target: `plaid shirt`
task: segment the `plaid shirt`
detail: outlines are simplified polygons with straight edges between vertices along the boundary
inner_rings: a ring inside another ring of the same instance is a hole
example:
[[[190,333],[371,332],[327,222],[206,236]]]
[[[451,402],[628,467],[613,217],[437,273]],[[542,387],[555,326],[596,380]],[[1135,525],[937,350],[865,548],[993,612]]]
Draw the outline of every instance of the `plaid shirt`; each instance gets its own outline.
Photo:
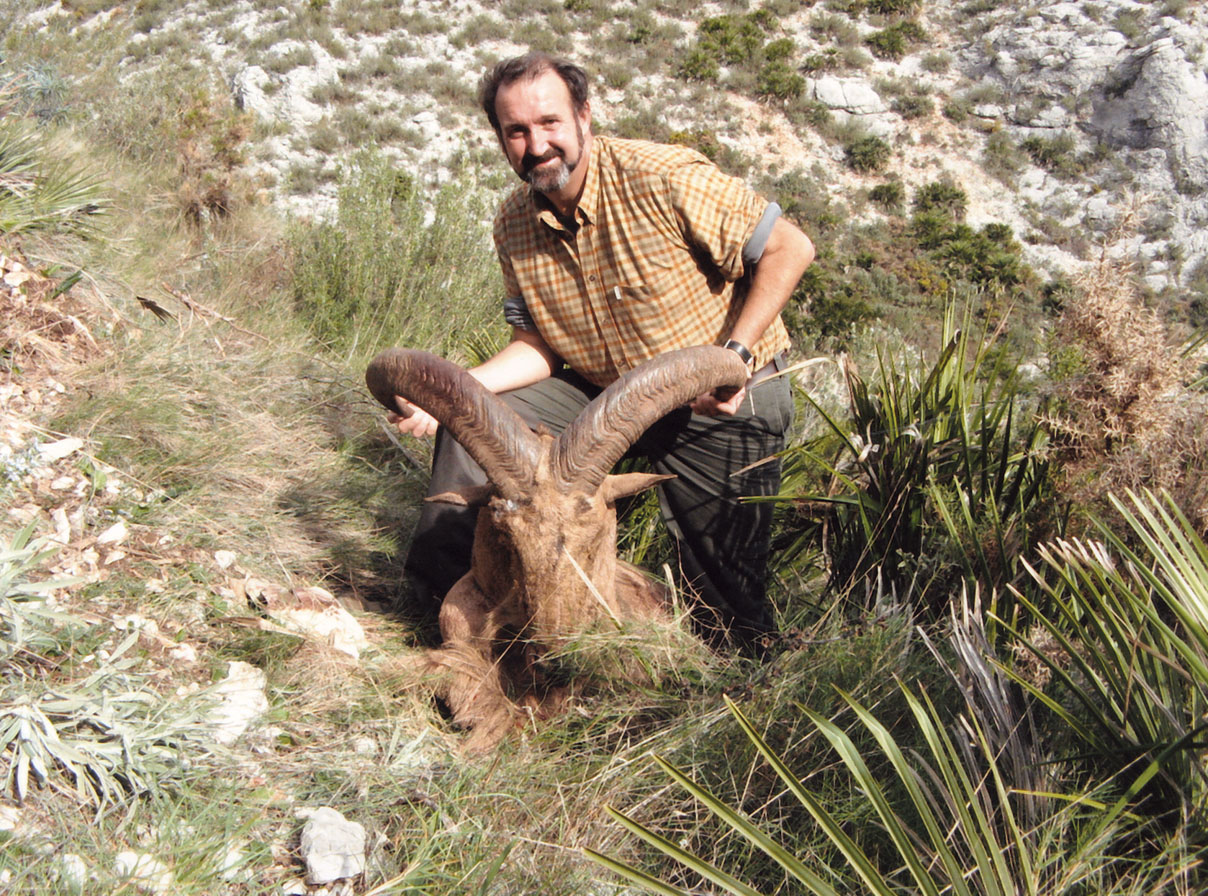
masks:
[[[769,204],[696,152],[688,148],[594,136],[582,195],[571,222],[560,219],[546,199],[525,185],[506,199],[495,221],[494,237],[509,298],[521,298],[538,333],[571,368],[602,387],[654,355],[678,348],[725,342],[741,309],[750,278],[743,251]],[[787,332],[779,317],[752,348],[757,370],[790,345]]]

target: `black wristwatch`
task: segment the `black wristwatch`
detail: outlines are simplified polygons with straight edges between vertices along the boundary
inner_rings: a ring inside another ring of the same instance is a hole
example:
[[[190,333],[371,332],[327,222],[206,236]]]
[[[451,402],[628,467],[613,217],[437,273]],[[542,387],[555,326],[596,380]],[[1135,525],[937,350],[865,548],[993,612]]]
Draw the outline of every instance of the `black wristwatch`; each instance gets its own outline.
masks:
[[[736,353],[742,360],[747,365],[748,369],[753,369],[754,357],[750,350],[743,344],[733,339],[729,339],[724,343],[723,348],[728,349]]]

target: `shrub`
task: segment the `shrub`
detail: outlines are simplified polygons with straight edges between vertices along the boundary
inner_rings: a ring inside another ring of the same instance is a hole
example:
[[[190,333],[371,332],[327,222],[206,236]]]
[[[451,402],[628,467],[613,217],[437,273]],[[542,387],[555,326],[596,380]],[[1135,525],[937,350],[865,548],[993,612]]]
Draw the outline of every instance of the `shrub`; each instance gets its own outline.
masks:
[[[918,23],[913,21],[904,21],[873,33],[866,38],[864,42],[879,58],[895,61],[900,60],[910,47],[925,40],[927,34]]]
[[[742,16],[724,15],[705,19],[698,28],[697,41],[702,50],[706,51],[725,64],[740,64],[754,58],[764,44],[764,32],[751,16]]]
[[[245,158],[245,141],[251,135],[251,115],[235,111],[227,94],[216,98],[205,91],[197,91],[180,114],[178,142],[180,178],[177,195],[186,220],[198,226],[216,216],[225,216],[239,201],[246,201],[251,189],[239,172]]]
[[[688,49],[679,63],[677,74],[682,78],[692,81],[716,81],[720,74],[720,66],[715,57],[702,47],[697,46]]]
[[[828,48],[822,52],[808,55],[802,60],[801,70],[808,73],[814,73],[833,70],[839,67],[840,62],[838,49],[834,48]]]
[[[920,0],[867,0],[866,7],[869,12],[884,15],[906,15],[915,12],[920,5]]]
[[[774,60],[767,63],[761,68],[757,76],[756,89],[759,96],[783,100],[789,100],[800,96],[804,93],[806,84],[805,78],[784,61]]]
[[[956,221],[963,220],[967,205],[967,194],[956,185],[946,181],[940,181],[927,184],[919,188],[914,197],[913,206],[916,213],[939,212]]]
[[[982,159],[983,170],[1007,183],[1023,169],[1026,157],[1008,133],[1003,130],[997,130],[988,135]]]
[[[923,94],[912,94],[895,98],[891,103],[891,108],[905,119],[911,120],[929,116],[934,110],[934,103],[930,96]]]
[[[891,148],[885,140],[875,136],[867,136],[854,141],[845,148],[845,157],[847,165],[853,170],[860,173],[873,173],[883,170],[888,163],[891,153]]]
[[[899,213],[904,205],[905,191],[903,184],[899,181],[891,181],[875,186],[869,191],[869,199],[886,210]]]
[[[972,111],[972,105],[966,98],[960,97],[956,97],[945,103],[942,110],[945,117],[957,124],[965,123]]]
[[[1071,179],[1077,177],[1085,171],[1085,164],[1076,154],[1076,140],[1071,134],[1065,133],[1048,138],[1041,136],[1028,136],[1020,144],[1022,150],[1027,153],[1038,166],[1062,178]]]
[[[937,358],[914,363],[889,351],[878,352],[876,371],[866,380],[850,364],[843,369],[850,405],[848,419],[827,418],[831,434],[790,454],[786,483],[798,464],[825,462],[834,479],[827,495],[792,494],[793,498],[830,511],[804,527],[825,537],[832,587],[838,595],[869,596],[861,587],[871,576],[885,592],[909,597],[916,610],[936,619],[946,615],[954,581],[961,576],[996,587],[1023,576],[1019,537],[1040,519],[1047,467],[1039,450],[1039,425],[1018,413],[1021,402],[1010,367],[993,364],[992,341],[978,342],[969,335],[970,310],[961,327],[952,308],[944,316],[942,345]]]
[[[894,61],[900,60],[906,53],[907,43],[904,35],[896,29],[890,28],[877,31],[867,37],[864,42],[878,58]]]
[[[1071,364],[1057,387],[1055,404],[1046,421],[1053,438],[1064,495],[1075,510],[1113,518],[1107,496],[1145,488],[1167,491],[1189,518],[1202,528],[1208,525],[1208,397],[1187,385],[1195,378],[1157,313],[1140,302],[1129,268],[1104,252],[1099,263],[1076,280],[1072,294],[1066,296],[1055,329],[1056,345]]]
[[[368,355],[384,345],[408,343],[446,354],[459,352],[461,334],[483,327],[499,289],[486,227],[487,209],[475,191],[451,184],[429,202],[385,158],[366,152],[358,157],[342,183],[336,221],[296,227],[290,241],[297,260],[292,288],[295,303],[317,342],[338,353]]]
[[[950,55],[944,52],[934,52],[923,55],[920,63],[923,70],[935,74],[940,74],[948,71],[952,63],[952,59]]]

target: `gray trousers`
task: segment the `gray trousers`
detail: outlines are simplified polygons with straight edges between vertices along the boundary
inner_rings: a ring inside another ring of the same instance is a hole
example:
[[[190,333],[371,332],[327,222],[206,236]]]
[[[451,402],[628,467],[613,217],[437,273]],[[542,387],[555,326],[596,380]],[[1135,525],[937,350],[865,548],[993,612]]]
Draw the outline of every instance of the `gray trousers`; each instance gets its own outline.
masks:
[[[783,449],[794,411],[787,377],[758,382],[761,376],[775,371],[771,364],[759,373],[738,413],[731,417],[702,417],[680,407],[653,425],[626,455],[647,457],[652,472],[676,476],[656,487],[662,516],[672,537],[679,566],[680,587],[693,599],[693,618],[702,634],[719,643],[730,641],[744,648],[775,628],[766,592],[766,575],[773,510],[772,502],[743,502],[739,498],[774,495],[779,492],[781,467],[776,455]],[[434,613],[444,595],[469,568],[477,509],[428,502],[424,503],[405,565],[419,613]],[[573,372],[565,370],[544,381],[500,396],[532,426],[542,425],[559,434],[601,390]],[[443,428],[437,434],[429,495],[459,490],[486,482],[481,469]]]

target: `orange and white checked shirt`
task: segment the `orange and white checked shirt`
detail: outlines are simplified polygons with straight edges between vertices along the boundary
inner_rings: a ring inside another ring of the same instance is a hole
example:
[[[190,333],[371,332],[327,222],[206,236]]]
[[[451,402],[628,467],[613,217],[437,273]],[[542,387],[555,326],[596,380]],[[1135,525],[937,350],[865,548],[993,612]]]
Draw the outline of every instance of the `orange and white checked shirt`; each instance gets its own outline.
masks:
[[[724,174],[703,155],[684,147],[596,136],[592,142],[583,192],[571,223],[560,218],[549,203],[525,184],[504,202],[495,222],[494,237],[509,298],[520,298],[541,337],[573,370],[604,387],[625,372],[662,352],[695,345],[724,343],[740,311],[749,280],[742,253],[769,205],[737,179]],[[790,345],[787,332],[779,316],[752,349],[757,370]]]

